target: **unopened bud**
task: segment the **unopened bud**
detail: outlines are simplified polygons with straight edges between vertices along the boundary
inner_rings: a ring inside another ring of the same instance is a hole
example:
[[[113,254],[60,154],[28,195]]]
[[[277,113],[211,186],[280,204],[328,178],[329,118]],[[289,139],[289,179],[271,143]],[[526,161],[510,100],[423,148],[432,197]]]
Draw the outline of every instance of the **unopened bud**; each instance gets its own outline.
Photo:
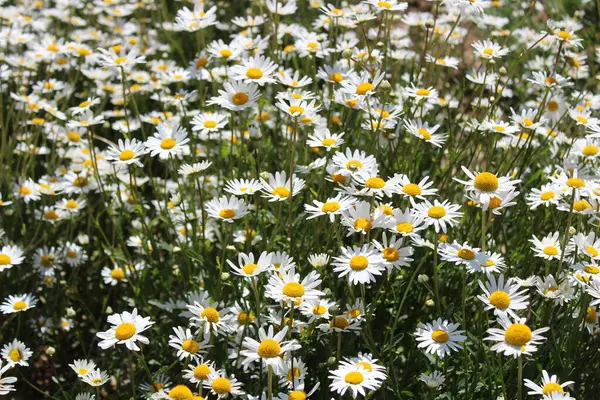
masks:
[[[427,283],[429,281],[429,277],[427,275],[423,274],[419,274],[417,279],[419,283]]]
[[[383,92],[387,93],[391,92],[392,88],[392,87],[389,81],[384,79],[380,84],[379,86],[379,90],[380,90]]]
[[[427,299],[429,300],[426,300],[425,305],[429,307],[431,307],[435,306],[435,302],[431,299]]]
[[[46,353],[48,356],[52,356],[56,353],[56,349],[54,347],[50,346],[46,349]]]
[[[225,281],[229,280],[230,276],[231,275],[227,272],[223,272],[221,275],[221,280],[224,281]]]
[[[575,235],[577,232],[576,228],[572,226],[570,226],[569,229],[569,235]]]
[[[74,317],[76,315],[76,311],[71,307],[70,307],[66,309],[66,313],[68,317]]]
[[[353,51],[350,49],[345,49],[342,53],[342,57],[345,58],[349,59],[350,58],[353,56]]]

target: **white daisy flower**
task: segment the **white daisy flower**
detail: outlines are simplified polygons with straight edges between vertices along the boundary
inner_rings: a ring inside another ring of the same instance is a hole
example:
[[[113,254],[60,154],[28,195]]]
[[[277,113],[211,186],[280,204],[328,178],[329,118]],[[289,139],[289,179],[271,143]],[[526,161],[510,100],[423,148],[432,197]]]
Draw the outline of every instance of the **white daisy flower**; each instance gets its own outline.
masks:
[[[536,346],[540,344],[546,339],[540,335],[551,328],[542,328],[532,331],[530,327],[526,325],[526,318],[514,318],[514,322],[505,315],[499,315],[498,320],[503,329],[495,328],[491,328],[486,331],[490,336],[483,339],[498,342],[491,347],[491,350],[509,356],[519,357],[525,354],[529,355],[538,350]]]
[[[123,344],[129,349],[135,351],[141,351],[135,342],[139,342],[149,345],[149,340],[144,336],[140,334],[151,327],[150,326],[155,323],[148,317],[143,317],[139,316],[135,308],[132,313],[125,311],[121,314],[117,313],[108,317],[107,320],[113,326],[108,330],[104,332],[99,332],[95,335],[102,340],[98,344],[99,348],[106,349],[114,346],[117,344]]]
[[[462,347],[461,343],[465,341],[467,337],[463,335],[464,331],[459,329],[459,323],[450,323],[449,321],[439,318],[429,323],[420,325],[415,332],[416,339],[419,343],[417,348],[425,348],[426,353],[437,354],[438,357],[443,358],[447,355],[450,355],[452,351],[459,351]]]
[[[385,268],[384,259],[376,248],[366,244],[361,247],[341,247],[342,256],[333,257],[334,272],[338,272],[340,277],[348,275],[349,282],[354,285],[365,284],[376,281],[375,276],[381,275]]]
[[[500,274],[497,281],[493,275],[488,275],[488,281],[485,285],[480,279],[478,282],[485,295],[479,295],[476,297],[486,304],[486,310],[493,309],[495,315],[509,314],[512,318],[518,318],[516,311],[526,309],[529,304],[527,295],[523,295],[528,290],[520,290],[521,286],[517,284],[504,283],[504,275]]]

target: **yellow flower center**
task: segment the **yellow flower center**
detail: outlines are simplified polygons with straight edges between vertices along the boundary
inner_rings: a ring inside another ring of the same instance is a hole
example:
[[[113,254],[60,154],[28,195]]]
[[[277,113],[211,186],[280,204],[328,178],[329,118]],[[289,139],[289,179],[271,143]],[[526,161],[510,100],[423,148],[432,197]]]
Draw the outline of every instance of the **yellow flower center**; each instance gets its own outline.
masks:
[[[558,35],[561,39],[566,40],[570,40],[573,36],[573,34],[567,31],[561,30],[558,33]]]
[[[183,385],[178,385],[169,391],[169,398],[179,400],[192,400],[193,395],[191,391],[187,386]]]
[[[182,344],[182,349],[187,352],[192,354],[196,354],[199,350],[199,346],[198,342],[194,340],[188,339],[189,340],[184,340]]]
[[[21,187],[19,190],[20,195],[25,196],[32,194],[32,190],[26,187]]]
[[[584,318],[586,322],[594,325],[597,319],[597,314],[596,310],[591,307],[589,307],[588,306],[587,311],[585,318]]]
[[[304,391],[296,390],[291,392],[288,395],[288,400],[305,400],[307,399],[307,395]]]
[[[396,229],[398,232],[405,233],[409,233],[413,231],[413,225],[407,222],[402,222],[396,225]]]
[[[483,192],[493,192],[498,188],[499,182],[498,178],[493,174],[489,172],[482,172],[477,175],[474,180],[474,187]]]
[[[592,258],[593,257],[597,257],[599,253],[597,249],[592,246],[588,245],[586,245],[586,250]]]
[[[194,368],[193,373],[194,377],[199,380],[203,380],[202,381],[207,379],[211,371],[209,366],[205,364],[200,364]]]
[[[466,248],[462,248],[458,250],[457,255],[459,257],[466,260],[471,260],[475,258],[475,253],[471,250]]]
[[[248,321],[253,321],[254,319],[254,315],[251,311],[249,314],[246,312],[243,311],[238,314],[237,319],[240,324],[244,324]]]
[[[242,105],[246,104],[248,102],[249,98],[248,94],[247,94],[243,92],[236,92],[232,97],[232,101],[234,104],[239,106]]]
[[[349,264],[352,270],[359,271],[363,270],[367,268],[369,264],[367,257],[361,255],[357,255],[355,256],[354,256],[350,259]]]
[[[21,300],[22,301],[18,301],[13,304],[13,310],[19,311],[24,309],[28,307],[27,303]]]
[[[341,316],[337,316],[331,320],[330,323],[330,327],[333,328],[344,329],[348,327],[349,326],[349,322],[348,321],[345,317]]]
[[[19,349],[14,349],[9,352],[9,358],[14,362],[18,362],[22,359],[22,355]]]
[[[135,152],[129,149],[126,149],[120,153],[119,159],[122,161],[126,161],[130,160],[135,157]],[[161,148],[163,146],[162,142],[161,144]]]
[[[600,268],[597,267],[593,265],[589,265],[584,267],[584,271],[590,274],[596,274],[600,273]]]
[[[549,382],[543,386],[542,390],[544,395],[549,395],[552,393],[557,392],[564,393],[564,391],[562,387],[557,383],[553,382]]]
[[[85,368],[79,368],[78,373],[80,375],[84,375],[88,374],[89,370]]]
[[[123,270],[119,268],[116,268],[111,271],[111,274],[110,274],[113,279],[120,280],[124,279],[125,275],[124,271]]]
[[[485,48],[481,51],[485,54],[488,55],[492,55],[493,53],[493,49],[491,48]]]
[[[169,138],[166,138],[161,141],[160,147],[165,150],[169,150],[176,146],[176,142],[173,138],[167,137]]]
[[[49,254],[45,254],[40,257],[40,262],[41,266],[48,268],[52,267],[54,264],[54,256]]]
[[[382,250],[382,254],[385,260],[392,262],[397,260],[399,256],[399,254],[398,250],[394,248],[389,247]]]
[[[259,79],[263,77],[263,72],[258,68],[249,68],[246,73],[246,76],[250,79]]]
[[[119,64],[118,65],[125,63],[127,60],[127,58],[126,57],[119,57],[114,60],[115,64]]]
[[[429,217],[437,219],[442,218],[446,215],[446,210],[441,206],[432,206],[428,211],[428,215]]]
[[[417,131],[417,132],[422,138],[426,140],[430,140],[432,136],[431,135],[431,134],[427,129],[423,128],[419,128]]]
[[[370,220],[365,218],[358,218],[354,223],[354,229],[359,230],[368,231],[372,228],[372,224]]]
[[[590,208],[592,208],[591,207],[590,203],[585,200],[578,200],[580,201],[575,201],[573,206],[574,210],[578,212],[582,212]]]
[[[285,198],[289,197],[290,193],[289,189],[283,186],[280,186],[273,189],[272,194],[281,198]]]
[[[558,102],[552,100],[547,103],[547,107],[549,111],[554,112],[558,110],[559,106]]]
[[[217,122],[213,120],[206,120],[203,125],[204,125],[205,128],[215,128],[217,126]]]
[[[220,394],[230,393],[231,389],[231,383],[227,378],[219,377],[215,379],[214,379],[212,384],[212,388],[215,393]]]
[[[297,282],[288,282],[288,283],[284,285],[282,291],[284,295],[289,297],[294,298],[302,297],[305,293],[305,289],[303,285]]]
[[[288,110],[291,114],[295,114],[296,113],[300,114],[304,113],[304,109],[303,107],[292,105],[294,106],[290,106]]]
[[[363,382],[364,378],[364,377],[362,373],[357,371],[353,371],[346,374],[344,379],[346,383],[353,385],[357,385]]]
[[[441,330],[437,329],[439,330],[434,330],[431,335],[432,340],[433,340],[437,343],[445,343],[449,341],[449,335],[447,331]]]
[[[541,200],[546,201],[554,198],[555,197],[555,193],[551,191],[549,191],[541,193],[540,198]]]
[[[402,192],[410,196],[417,196],[421,194],[422,190],[419,185],[413,183],[409,183],[409,184],[404,185],[402,189]]]
[[[582,151],[582,154],[586,156],[594,156],[598,153],[599,149],[597,146],[593,145],[588,145],[584,147]]]
[[[430,94],[430,90],[423,88],[416,90],[416,95],[421,96],[429,96]]]
[[[339,83],[344,80],[343,75],[339,73],[333,73],[329,75],[329,79],[334,82],[337,83]]]
[[[232,51],[229,49],[223,49],[219,51],[220,55],[225,58],[228,58],[232,56]]]
[[[216,323],[220,320],[220,316],[218,311],[214,308],[209,307],[204,309],[201,313],[201,317],[205,318],[209,323]]]
[[[226,209],[222,209],[219,213],[219,216],[224,219],[228,219],[233,218],[236,214],[234,210],[229,208],[224,208]]]
[[[380,1],[376,4],[380,7],[390,9],[392,8],[392,4],[388,2],[384,1]]]
[[[135,335],[136,331],[136,327],[133,323],[127,322],[121,324],[116,328],[115,333],[115,338],[119,340],[125,340],[129,339]]]
[[[335,202],[328,202],[324,203],[321,209],[323,212],[330,213],[338,211],[341,207],[341,205],[337,202],[333,201]]]
[[[272,339],[264,339],[260,344],[257,351],[258,355],[263,358],[271,358],[278,357],[281,352],[281,348],[278,342]]]
[[[357,85],[356,92],[357,94],[361,95],[365,95],[367,92],[372,91],[376,88],[370,83],[368,82],[364,82]]]
[[[325,306],[321,305],[317,305],[312,308],[312,313],[316,315],[324,315],[327,310]]]
[[[545,246],[543,250],[544,254],[551,256],[557,255],[558,253],[558,249],[554,246]]]
[[[511,300],[510,295],[504,291],[496,291],[490,294],[489,298],[490,304],[491,304],[495,307],[501,310],[503,310],[507,309],[510,304]]]
[[[517,346],[521,347],[527,344],[531,340],[532,336],[532,331],[526,324],[517,323],[508,327],[505,332],[505,341],[509,344],[513,346]]]
[[[258,265],[253,263],[251,263],[243,266],[242,269],[244,273],[250,275],[254,273],[254,272],[258,267]]]
[[[382,178],[378,177],[373,177],[366,180],[365,185],[367,188],[374,189],[380,189],[384,187],[385,187],[385,182]]]
[[[2,253],[1,255],[0,253],[0,265],[7,265],[11,263],[11,257],[6,254]]]
[[[323,140],[322,141],[322,145],[325,146],[332,146],[336,144],[336,140],[332,138],[327,138]]]

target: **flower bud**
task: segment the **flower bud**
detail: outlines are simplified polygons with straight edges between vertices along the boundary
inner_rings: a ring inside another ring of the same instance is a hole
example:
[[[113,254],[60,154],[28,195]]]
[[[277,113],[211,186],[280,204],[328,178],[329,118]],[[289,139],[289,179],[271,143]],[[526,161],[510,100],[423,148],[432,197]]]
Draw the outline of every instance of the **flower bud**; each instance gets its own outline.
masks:
[[[52,356],[56,353],[56,349],[54,347],[50,346],[46,349],[46,353],[48,356]]]
[[[419,274],[417,279],[419,283],[427,283],[429,281],[429,277],[427,275],[423,274]]]

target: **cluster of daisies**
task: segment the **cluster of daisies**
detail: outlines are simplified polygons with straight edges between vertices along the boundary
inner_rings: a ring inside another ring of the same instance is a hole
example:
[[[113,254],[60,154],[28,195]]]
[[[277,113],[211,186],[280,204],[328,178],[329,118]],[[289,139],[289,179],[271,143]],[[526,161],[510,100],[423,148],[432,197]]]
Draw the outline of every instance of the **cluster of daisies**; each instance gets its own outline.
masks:
[[[417,6],[398,0],[323,0],[193,1],[176,5],[142,0],[19,0],[0,7],[0,288],[0,396],[73,400],[142,399],[202,400],[206,399],[295,400],[334,398],[477,398],[523,398],[523,392],[542,400],[571,400],[596,396],[596,376],[581,365],[593,364],[598,350],[600,291],[600,97],[597,93],[600,52],[587,38],[594,37],[595,8],[585,0],[571,17],[542,2],[509,3],[503,0],[428,0]]]

